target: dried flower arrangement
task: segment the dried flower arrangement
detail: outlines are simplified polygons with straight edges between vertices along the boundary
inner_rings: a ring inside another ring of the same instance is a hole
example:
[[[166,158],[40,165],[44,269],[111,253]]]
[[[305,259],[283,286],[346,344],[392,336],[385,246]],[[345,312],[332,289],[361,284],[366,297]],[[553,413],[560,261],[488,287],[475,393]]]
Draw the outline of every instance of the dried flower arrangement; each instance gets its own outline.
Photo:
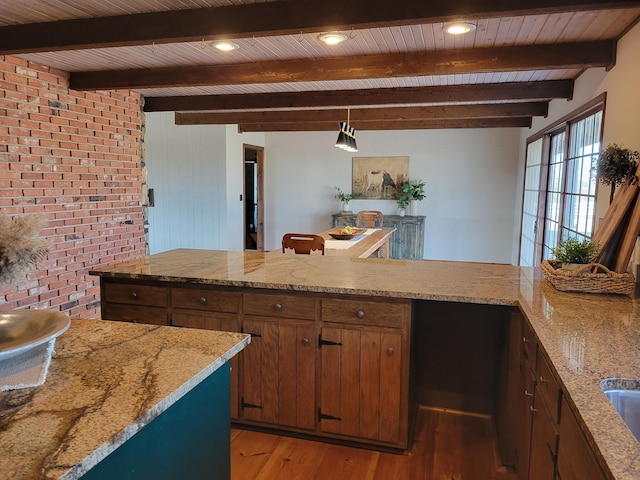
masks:
[[[49,250],[49,244],[44,238],[37,236],[46,224],[46,217],[42,215],[29,215],[11,218],[0,213],[0,287],[21,285],[26,282],[27,272],[40,260],[46,256]]]

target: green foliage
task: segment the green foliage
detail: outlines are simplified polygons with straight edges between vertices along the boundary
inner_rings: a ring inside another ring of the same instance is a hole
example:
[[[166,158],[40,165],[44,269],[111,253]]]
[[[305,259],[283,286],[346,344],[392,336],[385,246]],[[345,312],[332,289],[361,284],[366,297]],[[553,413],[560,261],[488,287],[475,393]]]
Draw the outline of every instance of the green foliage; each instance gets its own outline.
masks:
[[[598,244],[594,243],[587,239],[580,241],[574,237],[570,237],[565,240],[559,242],[558,246],[552,249],[551,253],[556,259],[562,263],[571,263],[584,264],[593,262],[597,258],[600,248]]]
[[[403,182],[400,186],[401,194],[397,201],[400,208],[404,208],[408,205],[411,200],[415,200],[422,201],[426,196],[424,188],[425,188],[425,182],[421,180],[416,180],[411,182]]]
[[[639,152],[620,147],[615,143],[607,146],[600,154],[596,168],[597,175],[601,183],[605,185],[620,185],[624,183],[630,171],[636,164],[640,156]]]
[[[355,198],[353,194],[346,193],[342,191],[339,187],[335,186],[334,185],[334,189],[338,192],[335,194],[335,198],[337,198],[342,202],[348,202],[354,198]]]

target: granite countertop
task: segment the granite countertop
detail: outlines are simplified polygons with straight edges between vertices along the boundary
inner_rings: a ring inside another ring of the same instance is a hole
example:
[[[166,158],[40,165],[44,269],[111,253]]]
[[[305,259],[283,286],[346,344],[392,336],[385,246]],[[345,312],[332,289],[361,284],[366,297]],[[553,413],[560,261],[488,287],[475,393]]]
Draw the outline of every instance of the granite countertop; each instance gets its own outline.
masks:
[[[251,339],[242,334],[106,321],[73,319],[69,330],[56,339],[55,350],[45,384],[40,387],[0,392],[0,479],[15,480],[55,479],[73,480],[81,476],[206,378],[247,345]]]
[[[617,480],[637,480],[640,476],[640,445],[603,393],[599,382],[611,377],[640,378],[640,300],[635,296],[570,293],[557,291],[543,279],[539,268],[523,268],[507,265],[453,262],[345,258],[309,255],[284,255],[280,252],[235,252],[179,249],[95,270],[90,273],[111,278],[133,278],[218,285],[345,294],[356,294],[469,303],[503,305],[519,307],[526,316],[559,375],[559,380],[571,399],[570,404],[590,436],[589,440],[595,451]]]

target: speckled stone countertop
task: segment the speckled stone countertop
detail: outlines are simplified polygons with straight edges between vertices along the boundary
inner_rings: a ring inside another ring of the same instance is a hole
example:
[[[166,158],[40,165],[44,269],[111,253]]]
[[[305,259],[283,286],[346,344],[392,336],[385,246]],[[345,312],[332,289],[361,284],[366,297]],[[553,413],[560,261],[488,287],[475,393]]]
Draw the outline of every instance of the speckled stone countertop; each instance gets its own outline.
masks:
[[[72,480],[78,478],[159,415],[246,346],[250,340],[242,334],[93,320],[73,319],[69,330],[57,339],[46,382],[43,386],[0,393],[0,479],[15,480],[57,479]]]
[[[595,451],[617,480],[640,480],[640,445],[605,396],[600,386],[600,381],[613,377],[640,378],[640,300],[628,296],[558,292],[542,278],[541,269],[523,268],[507,265],[430,261],[415,261],[345,258],[283,254],[279,252],[258,253],[193,250],[180,249],[94,271],[97,275],[116,278],[137,278],[206,284],[346,294],[357,294],[470,303],[516,306],[525,314],[558,373],[564,390],[571,398],[570,404],[588,432]]]

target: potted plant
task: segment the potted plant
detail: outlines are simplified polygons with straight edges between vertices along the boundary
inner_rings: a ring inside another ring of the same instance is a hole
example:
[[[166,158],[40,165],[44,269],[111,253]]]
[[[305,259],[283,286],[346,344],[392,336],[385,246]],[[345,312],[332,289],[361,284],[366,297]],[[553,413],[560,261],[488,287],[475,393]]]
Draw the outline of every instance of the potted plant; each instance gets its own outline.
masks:
[[[354,198],[353,194],[343,192],[339,187],[335,186],[334,185],[334,189],[338,192],[335,194],[335,198],[338,198],[342,203],[342,212],[349,212],[349,201],[353,199]]]
[[[401,216],[408,205],[410,205],[410,215],[417,216],[417,201],[423,200],[426,196],[424,188],[426,183],[422,180],[415,180],[404,182],[400,185],[401,194],[397,201],[398,205],[401,210]]]
[[[635,172],[637,167],[637,163],[640,156],[639,152],[623,148],[614,143],[607,146],[600,154],[595,169],[600,182],[605,185],[611,185],[611,191],[610,202],[612,201],[615,191],[616,186],[621,185],[629,181]]]
[[[581,265],[587,264],[595,261],[599,253],[600,249],[599,245],[587,239],[579,240],[573,236],[559,242],[557,246],[551,250],[552,255],[555,257],[556,261],[562,264],[562,268],[569,269],[573,269],[577,268]]]

